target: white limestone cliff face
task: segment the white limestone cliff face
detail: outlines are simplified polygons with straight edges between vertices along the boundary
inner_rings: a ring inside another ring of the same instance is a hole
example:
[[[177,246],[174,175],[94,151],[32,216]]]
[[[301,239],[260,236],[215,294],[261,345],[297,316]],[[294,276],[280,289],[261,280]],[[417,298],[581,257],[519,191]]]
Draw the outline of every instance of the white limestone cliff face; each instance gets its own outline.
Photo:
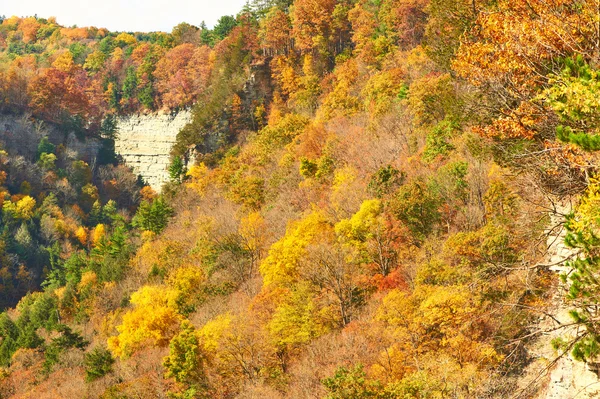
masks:
[[[552,307],[548,311],[548,315],[541,318],[537,328],[547,333],[542,334],[529,350],[534,360],[526,371],[526,378],[520,382],[521,388],[533,385],[539,387],[528,394],[523,391],[519,391],[518,398],[551,399],[583,399],[600,398],[600,381],[598,377],[585,363],[573,360],[569,354],[563,356],[554,363],[559,354],[552,347],[551,343],[554,338],[574,336],[578,327],[562,327],[573,323],[569,313],[570,306],[565,301],[565,287],[559,286],[552,299]],[[571,204],[565,204],[557,207],[556,212],[551,214],[551,226],[547,236],[547,249],[546,263],[550,269],[558,274],[568,273],[569,269],[565,262],[579,255],[576,249],[567,247],[564,242],[566,231],[563,224],[565,215],[571,211]]]
[[[122,117],[117,120],[118,136],[115,143],[115,150],[123,159],[126,165],[131,166],[136,174],[141,175],[145,182],[158,192],[164,183],[169,180],[168,167],[170,160],[170,151],[176,140],[177,133],[191,120],[191,112],[187,109],[174,114],[162,113],[143,115],[133,115]]]

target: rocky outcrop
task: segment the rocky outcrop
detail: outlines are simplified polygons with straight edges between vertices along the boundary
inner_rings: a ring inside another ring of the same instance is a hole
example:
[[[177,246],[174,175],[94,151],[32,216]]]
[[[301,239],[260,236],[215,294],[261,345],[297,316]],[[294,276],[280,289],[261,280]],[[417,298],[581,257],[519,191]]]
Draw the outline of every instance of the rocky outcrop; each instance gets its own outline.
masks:
[[[529,348],[529,352],[534,360],[526,371],[526,377],[521,381],[522,389],[526,384],[530,389],[534,385],[538,386],[537,392],[528,395],[525,388],[517,397],[522,398],[531,397],[537,399],[583,399],[600,398],[600,381],[597,374],[593,371],[583,362],[576,361],[568,354],[557,353],[552,347],[552,341],[558,337],[568,338],[576,335],[578,326],[572,326],[572,319],[569,314],[570,305],[564,301],[566,287],[559,286],[552,299],[552,304],[546,315],[541,318],[537,328],[543,332],[537,341]],[[570,212],[572,205],[566,203],[558,207],[550,214],[551,226],[547,233],[547,247],[546,266],[556,274],[569,273],[568,261],[578,256],[578,251],[565,245],[566,230],[564,226],[564,216]]]
[[[158,191],[169,178],[167,169],[170,162],[170,152],[178,133],[185,125],[191,121],[191,113],[188,109],[175,113],[163,113],[144,115],[132,115],[119,118],[117,122],[118,136],[115,143],[115,151],[122,157],[125,164],[132,167],[135,173],[139,175],[153,188]]]

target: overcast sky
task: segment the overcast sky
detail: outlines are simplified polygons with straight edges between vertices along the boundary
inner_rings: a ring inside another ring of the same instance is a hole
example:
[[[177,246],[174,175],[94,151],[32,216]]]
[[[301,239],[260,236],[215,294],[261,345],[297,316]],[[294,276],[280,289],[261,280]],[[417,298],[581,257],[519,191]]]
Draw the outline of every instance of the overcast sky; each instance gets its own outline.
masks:
[[[36,15],[46,18],[55,15],[59,24],[66,26],[76,25],[80,27],[89,26],[104,27],[112,31],[159,31],[170,32],[174,26],[181,22],[187,22],[194,25],[198,25],[204,20],[210,28],[222,15],[236,15],[245,4],[246,0],[95,0],[0,0],[0,14],[8,17],[15,15],[22,17]]]

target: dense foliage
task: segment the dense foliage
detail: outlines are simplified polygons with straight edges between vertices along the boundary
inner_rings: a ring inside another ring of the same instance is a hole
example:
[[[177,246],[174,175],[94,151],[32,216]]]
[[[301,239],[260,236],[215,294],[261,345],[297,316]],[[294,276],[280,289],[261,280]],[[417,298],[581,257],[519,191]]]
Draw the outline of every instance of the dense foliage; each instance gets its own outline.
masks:
[[[0,291],[7,305],[19,304],[0,315],[0,397],[22,397],[26,392],[42,397],[144,398],[509,398],[531,358],[527,347],[539,333],[535,323],[551,304],[553,277],[544,264],[548,203],[569,195],[585,194],[567,223],[567,243],[581,250],[566,281],[581,334],[555,342],[557,348],[570,349],[578,360],[594,361],[600,353],[600,330],[596,313],[598,288],[598,183],[594,178],[599,138],[597,3],[592,1],[542,0],[298,0],[249,3],[236,17],[224,16],[212,30],[181,23],[170,33],[112,33],[100,28],[64,28],[52,19],[10,17],[0,24],[0,111],[29,122],[23,130],[37,134],[27,149],[7,139],[0,160],[2,201],[0,255]],[[110,152],[115,116],[133,112],[172,111],[191,106],[194,120],[179,132],[162,197],[141,186]],[[68,152],[67,139],[74,136],[103,143],[103,161],[97,164]],[[42,120],[58,139],[38,132],[30,120]],[[26,295],[36,284],[43,279],[42,288]]]

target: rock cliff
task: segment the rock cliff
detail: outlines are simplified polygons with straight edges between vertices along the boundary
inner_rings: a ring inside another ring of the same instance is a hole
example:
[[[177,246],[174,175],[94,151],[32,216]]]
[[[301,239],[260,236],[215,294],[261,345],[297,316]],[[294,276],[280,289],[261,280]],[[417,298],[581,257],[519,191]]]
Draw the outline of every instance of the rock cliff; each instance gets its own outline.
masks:
[[[115,144],[115,150],[123,159],[126,164],[132,167],[135,173],[140,175],[151,187],[159,192],[164,182],[168,181],[169,175],[167,170],[170,160],[170,152],[178,133],[191,119],[191,113],[188,109],[176,113],[161,113],[145,115],[132,115],[119,118],[117,122],[118,134]]]
[[[600,398],[600,381],[597,374],[584,363],[576,361],[568,354],[561,355],[552,349],[552,340],[559,337],[567,338],[576,334],[578,326],[572,326],[572,319],[569,314],[570,306],[565,300],[565,286],[559,285],[554,293],[551,306],[545,315],[541,317],[537,327],[542,334],[528,349],[533,361],[527,369],[523,380],[515,398],[552,399],[585,399]],[[546,265],[550,270],[558,274],[570,272],[567,262],[578,256],[578,251],[565,245],[566,230],[564,226],[564,216],[571,212],[572,206],[570,202],[565,201],[562,205],[557,204],[554,211],[550,213],[551,222],[547,234],[547,244]]]

